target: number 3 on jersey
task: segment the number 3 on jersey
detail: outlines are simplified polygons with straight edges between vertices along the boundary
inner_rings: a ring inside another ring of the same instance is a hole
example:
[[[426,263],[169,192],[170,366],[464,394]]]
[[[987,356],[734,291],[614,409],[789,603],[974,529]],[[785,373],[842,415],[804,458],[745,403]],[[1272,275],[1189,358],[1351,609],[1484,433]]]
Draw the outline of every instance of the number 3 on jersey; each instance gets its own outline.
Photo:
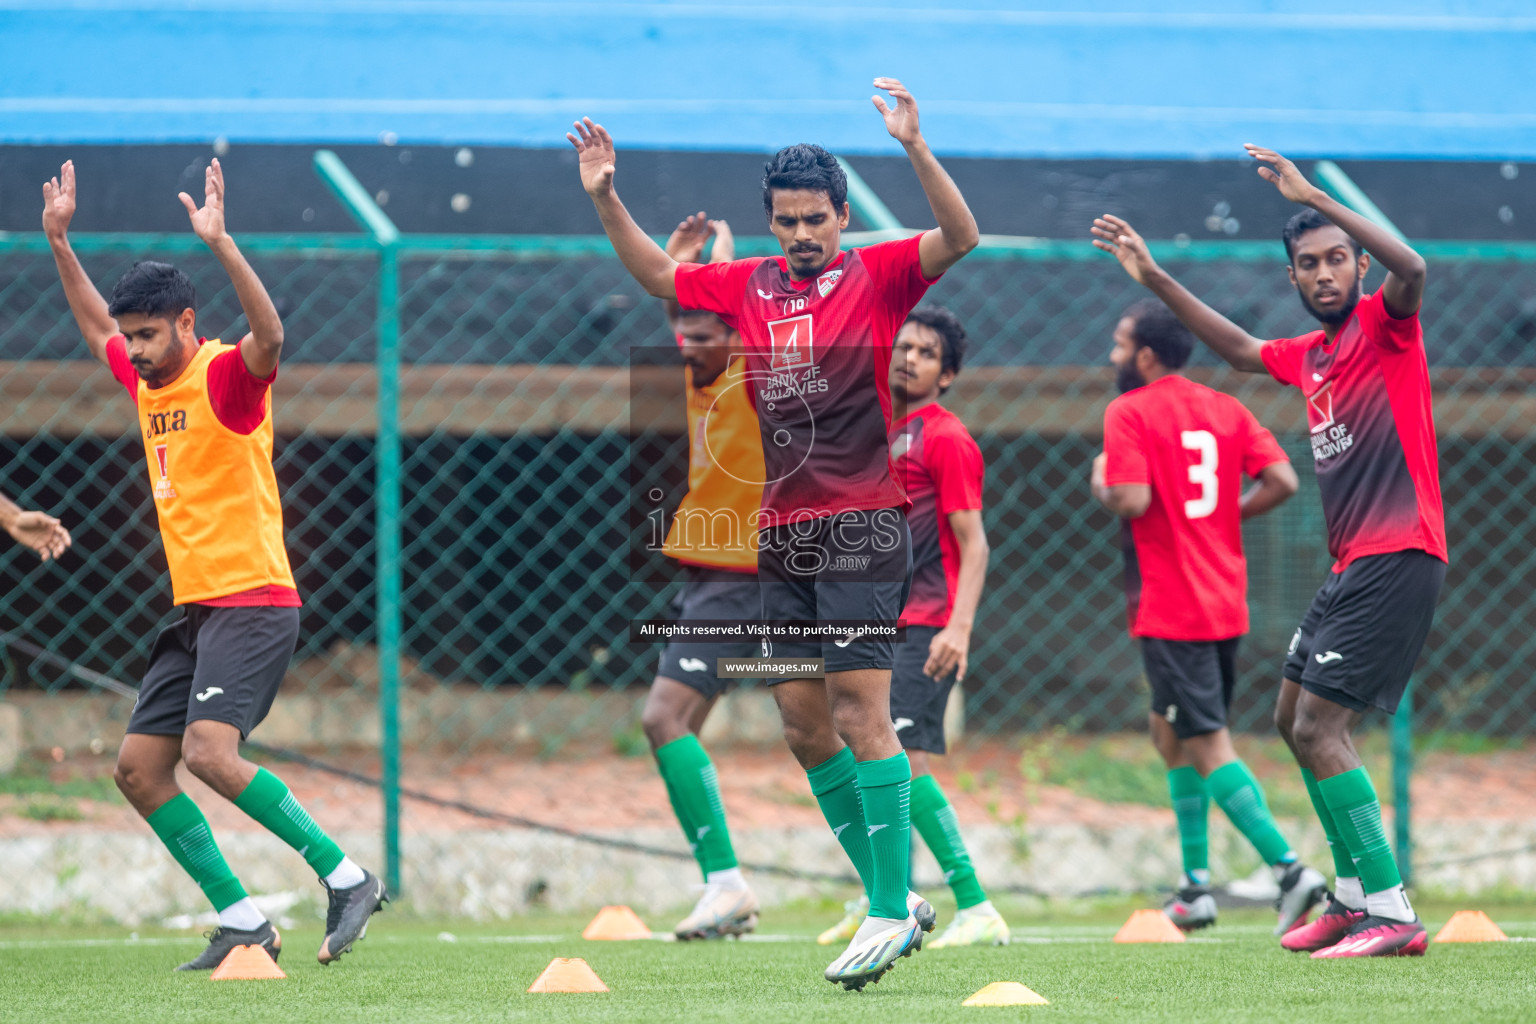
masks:
[[[1181,432],[1181,443],[1184,448],[1198,453],[1199,461],[1189,466],[1188,477],[1191,483],[1199,485],[1201,489],[1200,497],[1184,501],[1184,509],[1187,519],[1197,519],[1210,516],[1216,510],[1219,492],[1217,473],[1218,461],[1218,450],[1216,440],[1212,433],[1206,430],[1186,430]]]

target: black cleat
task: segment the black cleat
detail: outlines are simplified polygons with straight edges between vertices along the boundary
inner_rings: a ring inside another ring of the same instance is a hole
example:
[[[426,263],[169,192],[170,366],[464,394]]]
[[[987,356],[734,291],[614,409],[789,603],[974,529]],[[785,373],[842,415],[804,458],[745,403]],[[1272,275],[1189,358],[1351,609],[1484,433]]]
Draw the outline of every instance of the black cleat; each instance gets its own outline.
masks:
[[[210,943],[196,958],[174,969],[178,971],[212,970],[218,967],[232,950],[243,945],[258,945],[264,947],[275,963],[281,951],[281,935],[269,920],[255,930],[241,930],[220,926],[204,934]]]
[[[344,889],[336,889],[326,886],[329,897],[325,936],[317,955],[320,964],[332,963],[351,950],[353,943],[365,936],[370,915],[381,910],[389,898],[382,881],[365,869],[363,883]]]

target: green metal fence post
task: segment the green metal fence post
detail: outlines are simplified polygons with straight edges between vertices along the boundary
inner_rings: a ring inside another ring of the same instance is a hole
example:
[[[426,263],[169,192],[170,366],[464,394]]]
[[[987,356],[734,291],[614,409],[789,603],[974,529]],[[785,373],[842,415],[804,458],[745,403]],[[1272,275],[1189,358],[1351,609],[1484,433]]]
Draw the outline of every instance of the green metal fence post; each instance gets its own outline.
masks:
[[[399,717],[401,633],[401,442],[399,418],[399,231],[335,153],[322,149],[314,155],[315,169],[380,248],[376,319],[377,427],[375,442],[376,607],[379,666],[385,881],[392,894],[401,892],[400,821],[400,721]]]
[[[1412,870],[1411,786],[1413,717],[1410,681],[1391,724],[1392,782],[1396,855],[1400,872],[1405,884],[1411,880]],[[1331,161],[1316,162],[1315,173],[1322,187],[1339,202],[1390,231],[1399,239],[1406,241],[1406,237],[1343,170]]]
[[[873,231],[904,232],[904,227],[873,190],[844,159],[838,158],[838,162],[844,171],[848,181],[848,201],[852,211]]]

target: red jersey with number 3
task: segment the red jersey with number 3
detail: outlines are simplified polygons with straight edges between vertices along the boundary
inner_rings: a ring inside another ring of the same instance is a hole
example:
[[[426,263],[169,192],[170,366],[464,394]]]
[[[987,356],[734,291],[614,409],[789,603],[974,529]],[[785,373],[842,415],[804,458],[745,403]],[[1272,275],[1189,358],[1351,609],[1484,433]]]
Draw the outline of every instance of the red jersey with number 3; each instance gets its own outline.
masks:
[[[1144,515],[1128,521],[1130,541],[1125,550],[1129,626],[1133,635],[1180,641],[1220,640],[1242,635],[1249,629],[1240,503],[1244,475],[1256,477],[1264,467],[1288,459],[1274,438],[1238,400],[1174,373],[1112,400],[1105,414],[1105,485],[1149,485],[1152,500]]]
[[[1312,450],[1335,572],[1342,572],[1355,558],[1416,548],[1444,561],[1448,559],[1429,375],[1419,316],[1396,319],[1387,312],[1380,290],[1360,301],[1330,346],[1321,330],[1296,338],[1268,341],[1260,351],[1266,368],[1281,383],[1298,387],[1306,398]]]
[[[814,280],[793,281],[784,257],[746,259],[716,264],[679,264],[674,277],[680,307],[714,312],[741,335],[748,368],[742,382],[758,414],[765,467],[762,528],[849,511],[908,506],[907,496],[892,470],[886,439],[893,415],[889,376],[892,340],[907,316],[933,282],[923,275],[919,258],[919,236],[841,252]]]

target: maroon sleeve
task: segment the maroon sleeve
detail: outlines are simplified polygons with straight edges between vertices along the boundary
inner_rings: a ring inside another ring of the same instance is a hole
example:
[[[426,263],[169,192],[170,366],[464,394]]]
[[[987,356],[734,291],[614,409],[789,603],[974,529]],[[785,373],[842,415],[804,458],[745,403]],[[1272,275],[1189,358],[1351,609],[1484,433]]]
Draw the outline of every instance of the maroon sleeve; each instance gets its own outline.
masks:
[[[250,434],[263,422],[267,411],[266,401],[270,386],[276,377],[276,368],[267,379],[258,378],[251,373],[237,346],[213,358],[208,366],[207,377],[210,401],[214,412],[221,423],[229,429],[241,434]]]
[[[1261,357],[1265,367],[1274,379],[1283,384],[1300,387],[1301,377],[1301,358],[1306,346],[1301,338],[1271,340],[1261,346]]]
[[[137,398],[139,378],[129,359],[126,349],[126,339],[121,335],[115,335],[107,341],[105,351],[110,372],[125,388],[136,403]]]
[[[1382,349],[1393,352],[1401,352],[1423,345],[1422,325],[1417,311],[1408,317],[1400,319],[1394,317],[1385,309],[1383,293],[1379,290],[1364,298],[1357,304],[1356,313],[1365,336]]]
[[[1104,450],[1106,456],[1105,486],[1138,485],[1150,485],[1150,475],[1145,451],[1142,442],[1139,420],[1126,402],[1117,399],[1111,402],[1105,413]]]
[[[925,278],[921,267],[919,247],[922,233],[908,238],[878,243],[858,250],[876,288],[884,299],[888,309],[899,323],[922,298],[930,286],[938,280]]]
[[[684,310],[704,310],[733,320],[741,311],[748,279],[765,258],[758,257],[713,264],[679,264],[675,272],[674,281],[679,307]]]
[[[1264,468],[1276,463],[1289,461],[1288,457],[1269,430],[1263,427],[1246,407],[1242,407],[1247,429],[1247,436],[1243,459],[1244,472],[1251,478],[1257,478]]]
[[[938,515],[945,516],[957,510],[981,510],[985,468],[979,447],[970,435],[959,430],[939,432],[924,439],[923,445],[925,465],[935,484]]]

